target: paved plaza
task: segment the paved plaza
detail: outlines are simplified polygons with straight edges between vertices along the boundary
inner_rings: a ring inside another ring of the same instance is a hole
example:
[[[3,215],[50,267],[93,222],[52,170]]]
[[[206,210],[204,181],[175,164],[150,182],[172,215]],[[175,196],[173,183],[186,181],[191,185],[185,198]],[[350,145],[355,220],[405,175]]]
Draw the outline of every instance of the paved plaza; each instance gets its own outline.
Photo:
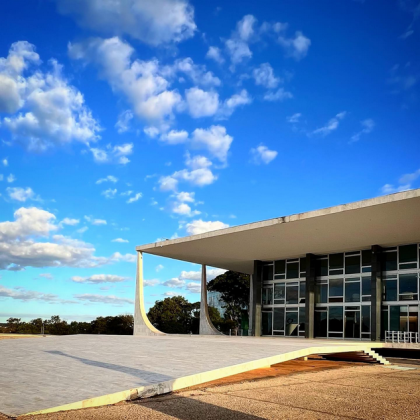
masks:
[[[287,338],[228,337],[224,336],[181,336],[177,335],[156,337],[126,336],[78,335],[74,336],[51,337],[21,340],[1,340],[0,345],[0,356],[2,373],[0,377],[0,412],[14,416],[69,404],[123,391],[150,387],[154,393],[162,393],[166,388],[161,384],[183,383],[179,378],[192,377],[196,380],[207,379],[204,373],[243,365],[242,371],[246,371],[247,363],[257,361],[253,368],[263,367],[264,359],[271,358],[269,362],[278,363],[281,355],[295,355],[299,352],[312,350],[316,353],[348,350],[365,349],[371,346],[371,342],[358,342],[322,340],[310,340]],[[241,373],[240,369],[231,373]]]

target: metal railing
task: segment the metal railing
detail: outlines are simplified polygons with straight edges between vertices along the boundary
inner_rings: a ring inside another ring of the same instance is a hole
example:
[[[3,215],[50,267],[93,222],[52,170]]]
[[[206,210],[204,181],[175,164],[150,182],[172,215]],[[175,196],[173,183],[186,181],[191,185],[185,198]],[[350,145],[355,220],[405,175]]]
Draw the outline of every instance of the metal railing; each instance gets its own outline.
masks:
[[[419,338],[419,333],[415,332],[390,331],[385,331],[385,342],[392,343],[420,343]]]
[[[250,330],[244,329],[229,329],[229,336],[248,336],[248,331]]]

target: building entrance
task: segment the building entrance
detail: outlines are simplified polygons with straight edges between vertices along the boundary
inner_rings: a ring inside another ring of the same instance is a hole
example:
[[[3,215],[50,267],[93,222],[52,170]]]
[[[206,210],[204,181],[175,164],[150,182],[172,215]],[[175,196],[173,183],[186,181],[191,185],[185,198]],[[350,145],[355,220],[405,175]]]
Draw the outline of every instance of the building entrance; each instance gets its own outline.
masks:
[[[345,338],[349,338],[360,339],[361,320],[360,315],[360,308],[356,307],[351,308],[346,308],[344,321],[345,323]]]

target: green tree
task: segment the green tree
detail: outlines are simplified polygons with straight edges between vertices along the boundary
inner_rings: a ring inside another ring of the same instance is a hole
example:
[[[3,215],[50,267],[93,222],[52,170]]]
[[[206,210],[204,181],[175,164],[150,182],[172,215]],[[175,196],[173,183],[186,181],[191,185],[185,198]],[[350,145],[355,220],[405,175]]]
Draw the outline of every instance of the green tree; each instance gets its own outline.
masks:
[[[196,304],[189,303],[186,299],[181,296],[173,296],[175,297],[166,298],[162,301],[156,301],[154,306],[149,310],[148,315],[150,322],[156,326],[161,332],[170,333],[184,334],[192,332],[192,322],[193,318],[196,318]]]
[[[244,310],[246,313],[247,311],[249,303],[250,283],[249,275],[232,271],[228,271],[223,274],[216,277],[216,278],[209,282],[207,287],[209,291],[216,291],[221,293],[221,297],[225,304],[224,306],[225,310],[225,318],[234,322],[235,328],[239,327]]]
[[[22,323],[21,320],[21,318],[14,318],[10,317],[12,318],[7,319],[7,328],[10,334],[11,333],[18,333],[19,331],[19,329]]]

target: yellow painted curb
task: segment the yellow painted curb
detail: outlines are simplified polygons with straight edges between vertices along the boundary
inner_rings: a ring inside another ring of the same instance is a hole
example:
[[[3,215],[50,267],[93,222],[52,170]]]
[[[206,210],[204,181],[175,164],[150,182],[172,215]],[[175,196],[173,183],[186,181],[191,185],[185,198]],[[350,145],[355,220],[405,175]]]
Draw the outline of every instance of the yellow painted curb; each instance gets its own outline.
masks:
[[[234,375],[288,361],[314,354],[328,354],[344,352],[364,351],[365,352],[371,351],[372,347],[379,348],[385,346],[380,343],[371,346],[365,345],[348,345],[321,347],[311,347],[287,353],[240,364],[200,373],[156,384],[148,385],[98,397],[88,399],[64,405],[41,410],[21,415],[24,416],[51,413],[61,411],[73,410],[103,406],[113,404],[124,401],[134,400],[140,398],[145,398],[168,393]]]

